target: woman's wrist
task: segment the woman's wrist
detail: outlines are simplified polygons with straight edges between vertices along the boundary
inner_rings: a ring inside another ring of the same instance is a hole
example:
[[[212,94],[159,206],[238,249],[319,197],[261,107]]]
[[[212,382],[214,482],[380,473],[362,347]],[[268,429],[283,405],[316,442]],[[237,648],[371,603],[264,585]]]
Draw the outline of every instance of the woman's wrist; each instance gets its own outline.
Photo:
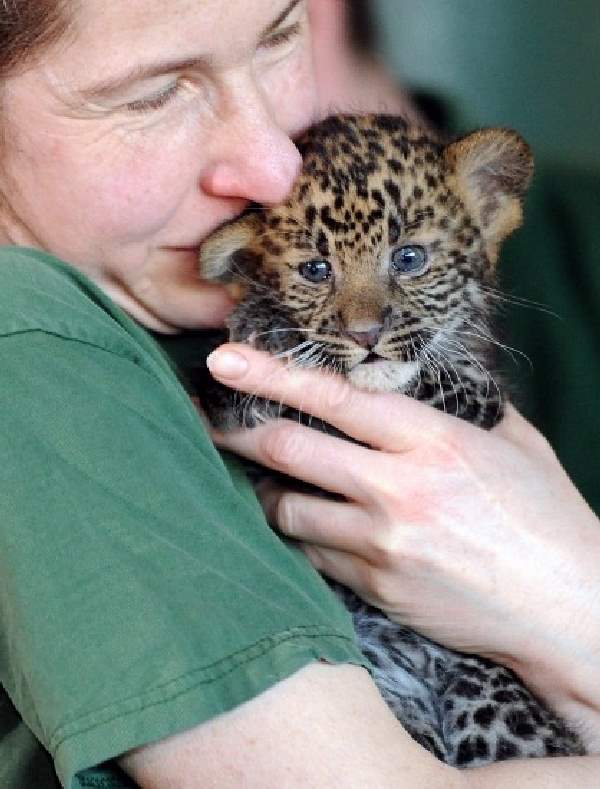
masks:
[[[548,605],[541,617],[529,631],[529,637],[511,667],[531,689],[567,720],[581,735],[591,752],[600,753],[600,593],[598,571],[600,564],[600,522],[589,509],[586,516],[572,525],[569,555],[556,562],[554,574],[555,588],[547,597]],[[577,546],[577,555],[573,555],[573,546]]]
[[[560,660],[556,653],[544,661],[531,662],[514,668],[531,690],[541,698],[567,722],[572,729],[578,733],[590,753],[600,753],[600,693],[598,689],[598,678],[600,674],[600,658],[596,657],[594,661],[579,660],[570,660],[566,653]]]

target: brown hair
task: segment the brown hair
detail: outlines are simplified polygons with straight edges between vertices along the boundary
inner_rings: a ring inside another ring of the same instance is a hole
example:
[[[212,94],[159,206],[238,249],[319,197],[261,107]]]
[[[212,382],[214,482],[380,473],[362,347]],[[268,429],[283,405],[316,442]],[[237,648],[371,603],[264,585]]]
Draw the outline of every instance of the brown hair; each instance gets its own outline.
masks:
[[[0,79],[7,77],[27,65],[31,58],[61,39],[69,28],[70,20],[67,11],[67,0],[0,0]]]

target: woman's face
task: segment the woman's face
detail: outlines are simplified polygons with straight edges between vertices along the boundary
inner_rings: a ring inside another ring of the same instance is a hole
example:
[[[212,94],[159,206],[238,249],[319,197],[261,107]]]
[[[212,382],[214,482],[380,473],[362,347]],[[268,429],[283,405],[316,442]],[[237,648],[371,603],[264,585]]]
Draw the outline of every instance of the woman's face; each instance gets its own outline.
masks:
[[[207,233],[242,210],[247,201],[276,203],[286,196],[300,165],[299,154],[289,138],[311,122],[317,107],[305,0],[135,0],[83,0],[72,34],[25,73],[10,79],[3,94],[3,115],[6,128],[0,183],[8,207],[2,220],[7,241],[46,249],[85,271],[133,315],[151,327],[166,330],[197,323],[185,307],[185,290],[196,287],[196,248]]]

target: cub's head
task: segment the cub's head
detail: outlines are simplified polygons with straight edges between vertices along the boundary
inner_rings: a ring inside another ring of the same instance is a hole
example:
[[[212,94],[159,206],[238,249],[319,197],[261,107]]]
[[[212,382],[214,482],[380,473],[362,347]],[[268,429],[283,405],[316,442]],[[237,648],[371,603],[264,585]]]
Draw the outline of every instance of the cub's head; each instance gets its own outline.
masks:
[[[201,250],[201,275],[207,279],[237,284],[245,296],[228,321],[232,340],[243,341],[302,362],[331,367],[344,373],[358,386],[373,389],[402,389],[429,365],[482,355],[481,341],[488,330],[490,295],[500,244],[522,221],[521,201],[532,174],[532,156],[526,143],[514,132],[497,128],[480,131],[446,145],[398,118],[387,116],[343,116],[331,118],[310,129],[298,143],[305,164],[287,202],[271,208],[255,207],[208,238]]]

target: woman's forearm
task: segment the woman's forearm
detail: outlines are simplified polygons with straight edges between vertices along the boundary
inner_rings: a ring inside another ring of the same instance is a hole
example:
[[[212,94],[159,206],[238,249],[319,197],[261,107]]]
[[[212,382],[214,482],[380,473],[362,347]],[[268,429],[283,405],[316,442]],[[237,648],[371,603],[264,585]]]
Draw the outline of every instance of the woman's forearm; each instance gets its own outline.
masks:
[[[549,758],[498,762],[485,767],[461,772],[462,784],[461,789],[520,789],[524,788],[533,789],[595,789],[600,785],[600,756],[595,756],[579,757]]]
[[[589,637],[588,641],[579,645],[579,649],[575,652],[565,645],[562,651],[559,646],[553,653],[548,653],[545,659],[531,660],[524,668],[514,667],[528,687],[561,715],[580,736],[589,752],[600,753],[600,684],[598,680],[600,676],[600,656],[597,631]]]
[[[251,701],[192,730],[144,747],[122,757],[119,763],[137,784],[147,789],[190,788],[215,786],[221,789],[243,787],[267,789],[284,785],[290,789],[376,786],[380,789],[422,789],[512,789],[526,787],[533,789],[586,789],[600,785],[600,757],[575,757],[502,762],[485,767],[461,771],[439,762],[409,737],[388,710],[366,672],[358,667],[311,664]]]
[[[572,503],[570,510],[573,516],[570,523],[562,526],[571,533],[568,543],[553,539],[552,574],[548,576],[552,589],[544,589],[545,609],[538,608],[538,620],[531,624],[528,638],[512,667],[529,687],[565,718],[580,735],[591,753],[600,753],[600,595],[598,572],[600,565],[600,530],[597,518],[577,493],[573,492],[581,501]]]

